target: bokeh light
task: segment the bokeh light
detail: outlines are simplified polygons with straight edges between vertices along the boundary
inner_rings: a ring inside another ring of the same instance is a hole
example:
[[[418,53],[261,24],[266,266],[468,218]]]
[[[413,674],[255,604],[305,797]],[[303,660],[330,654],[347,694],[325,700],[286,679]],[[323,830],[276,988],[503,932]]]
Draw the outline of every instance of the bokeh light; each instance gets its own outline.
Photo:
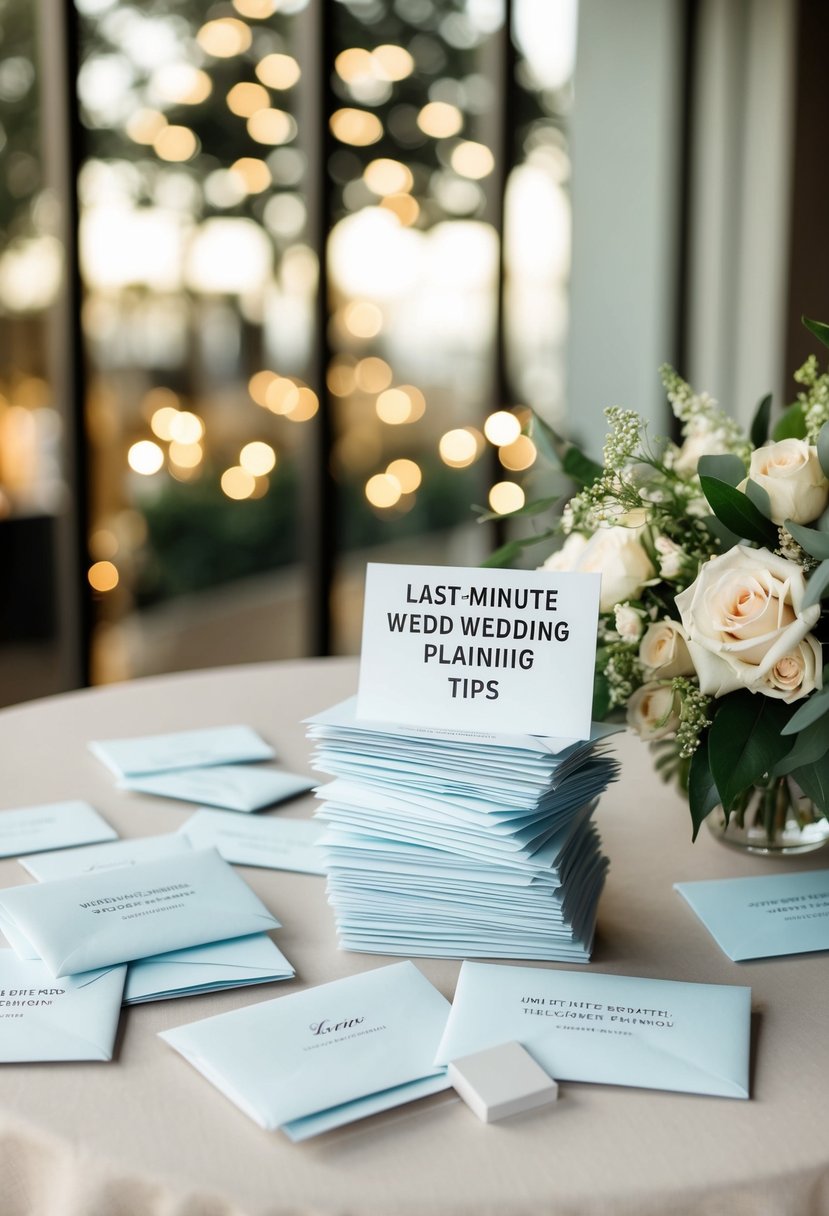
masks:
[[[220,18],[208,22],[200,28],[196,36],[198,44],[205,53],[215,58],[230,58],[248,50],[252,41],[252,34],[249,26],[242,21],[235,18]]]
[[[374,338],[380,333],[383,323],[383,316],[379,306],[368,301],[353,301],[344,309],[343,320],[348,331],[356,337],[366,339]]]
[[[522,508],[525,503],[525,497],[523,489],[514,482],[504,481],[493,485],[489,493],[489,504],[493,512],[504,515],[512,513]]]
[[[334,112],[330,119],[330,128],[336,139],[343,143],[358,147],[368,146],[380,140],[383,134],[383,127],[379,118],[371,112],[350,107],[344,107]]]
[[[200,465],[203,459],[203,450],[200,442],[185,443],[174,441],[169,445],[168,454],[171,462],[179,469],[184,469],[188,470],[195,469]]]
[[[220,481],[222,491],[228,498],[238,501],[250,498],[256,489],[256,478],[249,472],[240,466],[232,466],[223,472]]]
[[[167,125],[161,129],[153,141],[153,148],[156,154],[160,159],[170,162],[184,162],[190,160],[198,152],[199,143],[194,133],[189,127],[178,125]]]
[[[289,142],[296,134],[296,123],[292,116],[283,110],[272,108],[257,110],[247,121],[247,129],[251,138],[256,142],[268,145],[279,145]]]
[[[267,393],[269,388],[279,378],[274,371],[263,369],[253,374],[250,378],[248,384],[248,390],[251,397],[255,403],[261,406],[267,406]]]
[[[456,135],[461,129],[463,125],[463,115],[460,109],[451,103],[440,101],[431,101],[421,108],[417,117],[417,124],[425,134],[434,138],[446,138]]]
[[[143,440],[135,443],[128,449],[127,460],[130,468],[137,473],[147,476],[155,474],[162,468],[164,461],[164,455],[160,446],[151,440]]]
[[[315,392],[307,386],[300,386],[297,391],[298,401],[285,415],[291,422],[305,422],[315,416],[319,409],[319,400]]]
[[[487,176],[494,170],[495,164],[493,153],[486,145],[472,141],[462,141],[453,149],[450,159],[451,166],[459,175],[475,180],[479,180]]]
[[[354,385],[363,391],[370,393],[379,393],[388,388],[393,378],[393,373],[389,364],[381,358],[374,356],[369,356],[358,361],[353,370]]]
[[[404,493],[410,494],[417,490],[422,481],[422,472],[419,465],[415,461],[405,458],[399,458],[389,463],[386,469],[386,474],[396,479]]]
[[[402,491],[400,483],[396,478],[386,473],[373,475],[365,484],[365,495],[368,501],[374,506],[382,509],[386,509],[396,505],[401,497]]]
[[[255,477],[263,477],[276,467],[276,451],[268,444],[262,441],[252,441],[245,445],[240,452],[239,461],[240,466]]]
[[[287,415],[299,405],[300,395],[298,386],[291,380],[286,377],[275,376],[268,385],[265,395],[265,405],[272,412],[278,415]]]
[[[478,456],[478,445],[476,437],[471,428],[457,428],[444,433],[439,442],[439,453],[442,461],[449,466],[459,468],[471,465]]]
[[[233,162],[230,168],[230,172],[235,175],[248,193],[253,194],[260,193],[265,190],[271,185],[272,177],[270,170],[265,161],[250,157],[242,157]]]
[[[179,413],[178,409],[172,406],[162,406],[153,412],[150,422],[150,426],[153,433],[159,438],[165,441],[170,441],[173,437],[171,428],[173,419],[177,417]]]
[[[413,176],[411,170],[401,162],[390,158],[378,158],[370,162],[366,167],[363,174],[363,179],[367,187],[375,194],[381,196],[409,192],[413,185]]]
[[[521,430],[520,422],[514,414],[504,410],[500,410],[489,415],[484,424],[484,433],[487,439],[495,446],[500,446],[513,443],[519,437]]]
[[[238,82],[227,92],[226,103],[231,112],[240,117],[249,118],[258,111],[268,108],[270,104],[270,96],[267,90],[262,85],[251,82]]]
[[[274,53],[266,56],[258,63],[255,70],[258,78],[262,83],[275,90],[288,90],[298,82],[301,76],[301,69],[299,63],[292,56],[279,53]]]
[[[204,423],[197,415],[189,411],[176,412],[174,417],[170,419],[169,428],[171,440],[186,445],[198,443],[204,433]]]
[[[91,586],[95,591],[104,593],[114,590],[119,582],[119,574],[115,565],[107,560],[95,562],[89,569],[87,575],[88,580]]]
[[[512,443],[500,447],[498,454],[500,463],[506,468],[512,471],[522,471],[532,466],[537,458],[537,450],[534,443],[529,437],[522,435]]]

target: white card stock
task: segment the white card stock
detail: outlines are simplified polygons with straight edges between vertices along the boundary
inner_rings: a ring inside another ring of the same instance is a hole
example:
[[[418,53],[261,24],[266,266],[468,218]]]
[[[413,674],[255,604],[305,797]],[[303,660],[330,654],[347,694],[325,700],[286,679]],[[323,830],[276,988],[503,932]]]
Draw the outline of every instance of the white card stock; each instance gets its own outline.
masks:
[[[215,848],[226,861],[237,864],[324,875],[322,851],[318,844],[326,830],[317,821],[283,817],[257,817],[253,819],[241,819],[236,813],[204,809],[197,812],[183,824],[180,830],[196,849]]]
[[[68,801],[0,811],[0,857],[15,857],[40,851],[59,849],[96,842],[117,839],[117,833],[88,803],[81,801]]]

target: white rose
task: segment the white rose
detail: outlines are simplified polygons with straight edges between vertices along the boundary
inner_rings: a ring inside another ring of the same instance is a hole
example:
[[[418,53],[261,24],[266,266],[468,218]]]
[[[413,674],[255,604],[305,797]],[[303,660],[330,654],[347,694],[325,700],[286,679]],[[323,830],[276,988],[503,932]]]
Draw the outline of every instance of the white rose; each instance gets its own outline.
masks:
[[[576,569],[579,558],[589,542],[581,533],[572,532],[567,538],[563,546],[549,557],[543,564],[542,569],[558,571],[571,571]]]
[[[644,625],[642,612],[626,603],[615,605],[615,628],[620,637],[627,642],[635,642],[641,637]]]
[[[658,556],[659,572],[662,578],[669,579],[677,578],[681,574],[685,563],[687,559],[684,550],[666,536],[659,535],[654,543]]]
[[[710,427],[705,419],[697,419],[691,424],[691,428],[673,461],[673,469],[681,475],[693,476],[697,471],[699,461],[703,456],[724,454],[730,451],[728,437],[724,430]]]
[[[669,618],[650,625],[642,639],[639,650],[639,659],[649,675],[664,679],[695,674],[695,669],[689,652],[685,633],[681,625]]]
[[[759,448],[752,452],[748,476],[768,493],[773,523],[781,524],[788,518],[797,523],[808,523],[815,520],[824,510],[829,502],[829,482],[824,475],[819,461],[816,447],[801,439],[789,438]],[[747,478],[737,487],[744,492]]]
[[[636,690],[628,701],[627,712],[627,724],[646,741],[657,740],[675,732],[680,722],[677,699],[670,685],[655,683],[648,683]]]
[[[820,616],[820,605],[801,609],[806,585],[801,566],[762,549],[737,546],[704,564],[695,582],[675,598],[688,641],[688,646],[702,692],[719,697],[742,686],[757,692],[768,692],[763,679],[784,656],[792,655]],[[807,695],[801,691],[791,698]]]
[[[821,645],[813,634],[808,634],[797,646],[794,650],[785,654],[776,661],[763,678],[762,692],[766,695],[791,702],[806,696],[814,690],[822,687],[822,654]]]
[[[599,528],[588,541],[580,553],[574,565],[567,567],[582,572],[601,572],[600,612],[611,612],[618,603],[637,598],[646,582],[655,575],[655,570],[639,539],[642,527],[611,526]]]

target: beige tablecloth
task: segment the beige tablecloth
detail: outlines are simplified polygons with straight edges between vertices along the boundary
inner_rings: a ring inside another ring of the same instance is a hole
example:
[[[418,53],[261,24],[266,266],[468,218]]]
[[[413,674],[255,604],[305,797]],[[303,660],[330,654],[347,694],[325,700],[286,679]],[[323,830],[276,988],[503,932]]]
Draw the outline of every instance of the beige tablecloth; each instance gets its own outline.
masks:
[[[607,972],[682,980],[750,984],[754,992],[752,1098],[749,1102],[567,1083],[556,1107],[484,1126],[449,1092],[294,1147],[279,1134],[264,1133],[155,1036],[160,1030],[379,965],[383,958],[338,952],[322,878],[246,868],[243,874],[285,926],[275,938],[297,969],[296,981],[130,1008],[123,1017],[113,1064],[18,1065],[0,1068],[0,1216],[298,1216],[303,1213],[403,1216],[425,1213],[513,1216],[633,1216],[802,1216],[829,1213],[827,962],[821,955],[736,965],[726,958],[672,887],[673,881],[764,873],[772,863],[730,852],[704,834],[692,848],[686,812],[677,796],[654,777],[647,753],[633,737],[620,738],[623,777],[602,800],[598,820],[612,865],[601,906],[593,966]],[[175,831],[194,808],[116,790],[110,775],[85,748],[90,739],[236,722],[249,722],[274,744],[286,767],[306,772],[308,754],[301,719],[354,691],[356,663],[339,660],[254,666],[170,677],[54,698],[0,713],[1,806],[14,806],[71,798],[87,798],[126,837]],[[420,959],[423,972],[451,998],[459,963]],[[0,862],[0,886],[28,881],[15,861]],[[807,870],[826,864],[822,855],[775,865]],[[290,806],[289,814],[311,814],[311,798]]]

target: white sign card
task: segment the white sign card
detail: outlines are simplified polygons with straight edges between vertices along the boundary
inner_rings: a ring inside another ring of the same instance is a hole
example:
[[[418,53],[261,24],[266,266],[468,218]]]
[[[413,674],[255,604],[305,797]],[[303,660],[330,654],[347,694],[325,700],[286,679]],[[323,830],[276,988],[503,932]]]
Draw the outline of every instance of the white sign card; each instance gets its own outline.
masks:
[[[480,568],[368,564],[367,571],[357,718],[447,728],[495,731],[587,739],[590,731],[600,584],[599,573],[500,570]]]

